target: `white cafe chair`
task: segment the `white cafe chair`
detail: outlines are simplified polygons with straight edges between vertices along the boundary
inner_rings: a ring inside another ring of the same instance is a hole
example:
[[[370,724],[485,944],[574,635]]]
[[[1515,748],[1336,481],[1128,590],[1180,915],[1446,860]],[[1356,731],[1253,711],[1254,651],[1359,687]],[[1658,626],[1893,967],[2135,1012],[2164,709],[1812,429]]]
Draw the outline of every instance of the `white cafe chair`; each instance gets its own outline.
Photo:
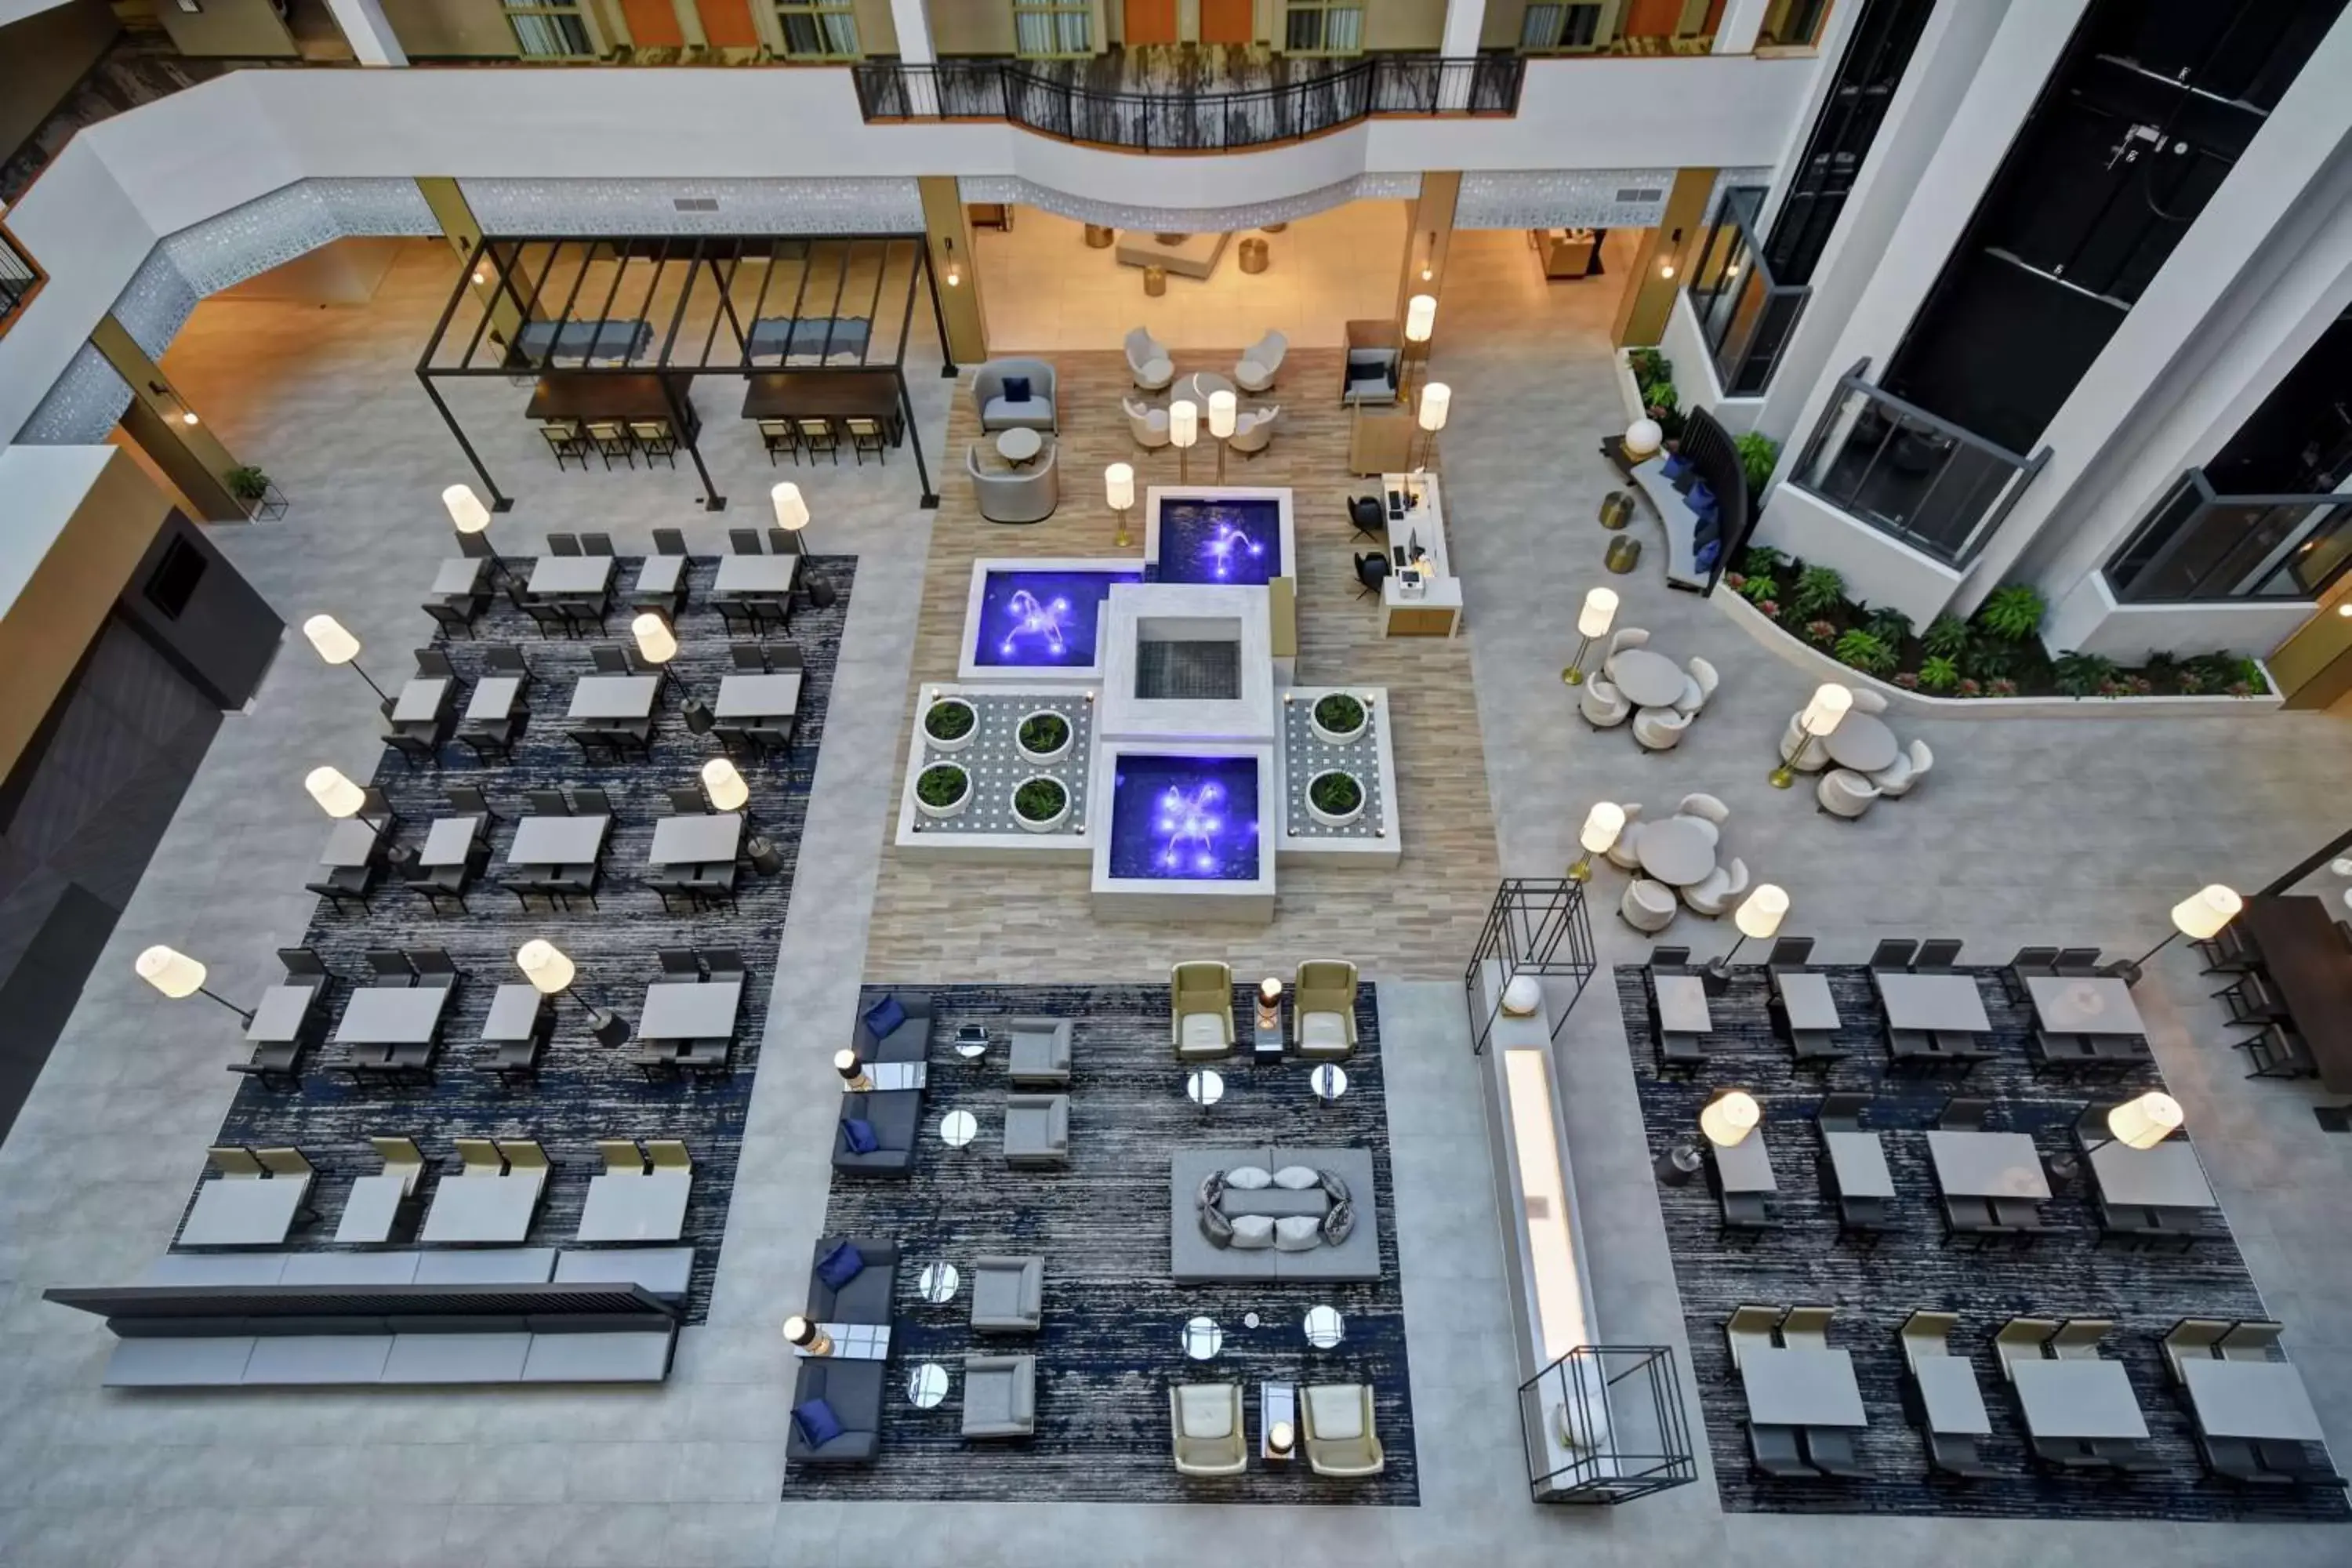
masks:
[[[1621,903],[1621,916],[1636,930],[1646,932],[1662,931],[1673,923],[1676,910],[1676,900],[1673,890],[1664,883],[1643,878],[1636,878],[1628,884]]]
[[[1855,819],[1864,815],[1879,797],[1879,791],[1865,775],[1843,768],[1832,768],[1823,773],[1817,786],[1817,802],[1822,811],[1847,819]]]

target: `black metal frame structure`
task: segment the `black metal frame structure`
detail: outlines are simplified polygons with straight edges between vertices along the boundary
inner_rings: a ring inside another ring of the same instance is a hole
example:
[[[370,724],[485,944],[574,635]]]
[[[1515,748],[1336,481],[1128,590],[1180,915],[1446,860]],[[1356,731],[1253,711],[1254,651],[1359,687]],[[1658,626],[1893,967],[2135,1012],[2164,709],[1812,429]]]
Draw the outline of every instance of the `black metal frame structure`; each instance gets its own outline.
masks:
[[[1586,1345],[1572,1349],[1519,1387],[1521,1431],[1533,1500],[1561,1504],[1613,1505],[1696,1481],[1696,1467],[1678,1373],[1669,1347]],[[1573,1458],[1559,1466],[1550,1466],[1547,1424],[1556,1418],[1578,1437]],[[1655,1442],[1638,1445],[1626,1440],[1636,1434]]]
[[[688,398],[694,376],[891,373],[928,510],[940,503],[923,454],[904,364],[919,290],[928,289],[947,378],[957,374],[927,237],[919,234],[882,235],[483,237],[473,247],[415,369],[420,382],[499,511],[510,510],[513,499],[502,492],[435,383],[441,378],[656,376],[680,447],[692,459],[709,511],[725,510],[701,454]],[[784,304],[777,276],[798,264],[787,315],[767,316],[772,289]],[[872,358],[886,308],[895,305],[897,318],[887,361]],[[582,299],[591,261],[613,262],[612,284]],[[735,285],[745,266],[763,268],[758,291],[743,310]],[[851,293],[851,273],[870,263],[873,281],[861,298]],[[810,279],[823,269],[831,276],[830,296],[810,299]],[[676,296],[659,327],[649,313],[667,289]],[[511,340],[497,327],[501,314],[523,327]],[[814,363],[791,363],[811,340],[816,344]],[[549,283],[569,261],[570,288]],[[450,330],[469,309],[471,327]],[[854,351],[855,363],[831,363]],[[615,318],[615,308],[643,312]],[[841,314],[863,306],[864,317]]]
[[[1501,883],[1465,969],[1464,979],[1474,1056],[1485,1053],[1504,987],[1517,974],[1573,978],[1576,992],[1551,1028],[1555,1038],[1598,965],[1583,884],[1573,880],[1514,879]],[[1498,966],[1492,986],[1495,1009],[1481,1016],[1481,971],[1490,962]]]
[[[2108,583],[2119,603],[2221,603],[2253,600],[2318,600],[2352,567],[2352,552],[2340,545],[2352,527],[2352,497],[2338,493],[2228,495],[2218,492],[2203,468],[2191,468],[2165,496],[2105,569]]]
[[[1759,185],[1727,190],[1685,291],[1710,351],[1717,383],[1726,397],[1752,396],[1762,394],[1811,293],[1811,284],[1779,282],[1769,258],[1755,240],[1765,192]]]

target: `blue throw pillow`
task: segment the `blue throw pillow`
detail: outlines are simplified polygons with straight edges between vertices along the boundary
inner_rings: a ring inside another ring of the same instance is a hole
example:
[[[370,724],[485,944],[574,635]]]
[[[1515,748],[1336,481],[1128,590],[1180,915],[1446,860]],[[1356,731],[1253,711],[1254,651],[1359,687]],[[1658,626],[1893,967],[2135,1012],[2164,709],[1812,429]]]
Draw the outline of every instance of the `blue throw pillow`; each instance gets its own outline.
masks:
[[[1690,465],[1687,459],[1678,452],[1667,454],[1662,467],[1662,476],[1670,481],[1678,479],[1690,470]]]
[[[837,1292],[853,1280],[865,1268],[862,1255],[851,1241],[844,1240],[837,1243],[817,1262],[815,1276],[827,1289]]]
[[[1693,510],[1703,514],[1714,509],[1718,503],[1710,487],[1702,479],[1695,480],[1685,494],[1685,499]]]
[[[839,1123],[844,1142],[848,1152],[854,1154],[862,1154],[875,1152],[879,1146],[878,1139],[871,1123],[863,1118],[845,1118]]]
[[[844,1434],[845,1428],[826,1400],[820,1397],[795,1406],[792,1413],[792,1418],[804,1442],[813,1447],[819,1447]]]
[[[867,1010],[864,1016],[864,1022],[869,1033],[877,1043],[886,1040],[907,1018],[903,1006],[894,995],[887,997]]]
[[[1720,540],[1709,539],[1699,545],[1695,554],[1695,567],[1698,572],[1705,573],[1712,569],[1720,552]]]
[[[1031,401],[1031,377],[1024,376],[1006,376],[1002,383],[1002,395],[1008,403],[1022,404]]]

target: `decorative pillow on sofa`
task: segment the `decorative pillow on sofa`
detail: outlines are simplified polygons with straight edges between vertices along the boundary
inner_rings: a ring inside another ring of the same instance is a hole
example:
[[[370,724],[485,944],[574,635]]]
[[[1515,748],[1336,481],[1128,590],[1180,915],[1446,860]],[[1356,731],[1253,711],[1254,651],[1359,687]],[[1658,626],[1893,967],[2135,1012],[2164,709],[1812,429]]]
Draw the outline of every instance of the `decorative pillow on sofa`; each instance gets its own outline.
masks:
[[[1348,1202],[1350,1196],[1349,1190],[1346,1183],[1337,1173],[1328,1170],[1318,1171],[1319,1184],[1335,1205]]]
[[[1224,1173],[1224,1184],[1233,1189],[1242,1191],[1256,1191],[1265,1189],[1275,1183],[1276,1178],[1263,1168],[1255,1166],[1241,1166]]]
[[[895,995],[886,997],[866,1011],[863,1020],[868,1031],[877,1043],[885,1039],[906,1021],[907,1016],[902,1005]]]
[[[1030,376],[1005,376],[1001,383],[1001,395],[1009,404],[1026,404],[1031,398],[1032,384]]]
[[[793,1422],[805,1442],[813,1447],[820,1447],[844,1433],[845,1429],[827,1401],[820,1397],[795,1406],[792,1412]]]
[[[1307,1191],[1320,1185],[1321,1176],[1318,1170],[1302,1165],[1294,1164],[1286,1166],[1276,1172],[1271,1178],[1275,1186],[1291,1191]]]
[[[1312,1216],[1295,1215],[1283,1217],[1274,1222],[1276,1250],[1286,1252],[1299,1252],[1313,1249],[1322,1244],[1321,1223]]]
[[[1259,1249],[1276,1245],[1276,1222],[1272,1217],[1264,1215],[1241,1215],[1230,1220],[1231,1236],[1230,1246],[1234,1249]]]
[[[869,1121],[858,1118],[845,1118],[839,1124],[844,1143],[848,1152],[855,1154],[862,1154],[874,1152],[879,1148],[879,1139]]]
[[[1351,1234],[1355,1217],[1352,1202],[1343,1197],[1335,1200],[1331,1208],[1321,1221],[1321,1232],[1324,1241],[1334,1247],[1343,1245]]]
[[[814,1270],[817,1279],[828,1289],[837,1292],[850,1283],[865,1268],[863,1256],[849,1240],[840,1241],[820,1259]]]

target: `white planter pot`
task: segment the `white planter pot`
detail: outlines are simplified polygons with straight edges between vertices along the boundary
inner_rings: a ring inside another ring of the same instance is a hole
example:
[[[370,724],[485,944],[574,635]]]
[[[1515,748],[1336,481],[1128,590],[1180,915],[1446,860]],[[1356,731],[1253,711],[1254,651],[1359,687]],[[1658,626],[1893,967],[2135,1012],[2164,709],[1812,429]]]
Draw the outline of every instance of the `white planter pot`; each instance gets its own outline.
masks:
[[[1351,773],[1345,774],[1357,782],[1359,799],[1354,810],[1342,814],[1332,814],[1322,809],[1315,803],[1315,784],[1321,779],[1342,772],[1342,770],[1325,770],[1314,775],[1309,781],[1306,796],[1308,814],[1315,822],[1328,827],[1343,827],[1352,825],[1361,817],[1369,799],[1369,793],[1360,778]]]
[[[1309,724],[1311,732],[1324,743],[1337,746],[1349,744],[1359,740],[1370,731],[1371,710],[1367,704],[1363,709],[1363,720],[1355,730],[1348,731],[1334,731],[1321,723],[1314,707],[1309,708]]]
[[[1068,755],[1075,742],[1076,726],[1066,715],[1049,710],[1038,710],[1023,716],[1015,730],[1016,749],[1022,757],[1034,763],[1047,764],[1056,762]],[[1040,752],[1033,751],[1019,738],[1021,731],[1032,718],[1051,717],[1061,720],[1064,725],[1064,738],[1060,746],[1049,752]]]
[[[959,767],[958,772],[962,774],[964,781],[964,791],[952,804],[943,806],[936,806],[924,800],[918,789],[914,799],[919,814],[935,820],[943,820],[961,815],[969,806],[972,791],[970,775]],[[919,784],[921,773],[929,771],[926,768],[918,771],[917,779]]]
[[[1049,833],[1058,830],[1068,819],[1071,814],[1072,798],[1067,786],[1063,784],[1063,808],[1051,818],[1040,821],[1024,816],[1016,808],[1012,811],[1014,821],[1024,830],[1034,833]],[[1020,790],[1034,782],[1046,782],[1060,784],[1062,781],[1047,779],[1038,775],[1017,783],[1008,799],[1017,798]]]
[[[925,744],[933,752],[943,754],[952,753],[969,747],[977,738],[980,731],[977,710],[967,701],[961,698],[948,697],[940,699],[926,707],[920,722]],[[973,722],[961,737],[952,740],[941,740],[933,735],[929,727],[929,715],[933,709],[947,706],[960,707],[972,713]]]

